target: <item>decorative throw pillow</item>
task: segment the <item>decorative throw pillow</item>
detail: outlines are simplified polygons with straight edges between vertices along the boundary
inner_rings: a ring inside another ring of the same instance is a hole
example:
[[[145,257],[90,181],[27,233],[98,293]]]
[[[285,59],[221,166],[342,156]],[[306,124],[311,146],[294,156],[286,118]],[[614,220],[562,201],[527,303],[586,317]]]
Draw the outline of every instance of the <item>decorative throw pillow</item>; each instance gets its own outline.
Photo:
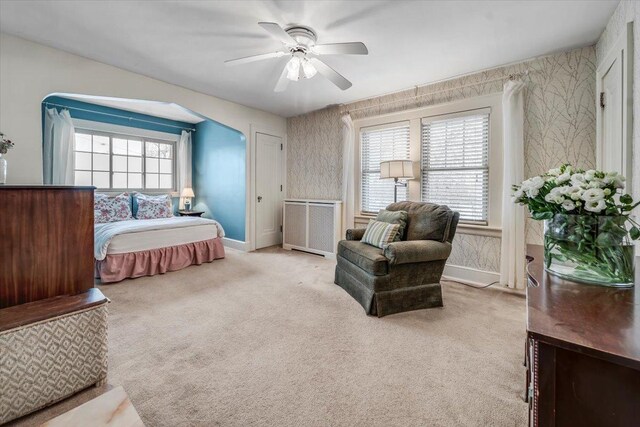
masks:
[[[392,211],[381,209],[374,220],[392,224],[399,224],[399,229],[393,241],[400,241],[403,239],[408,219],[408,215],[407,211]]]
[[[170,199],[158,200],[143,198],[138,198],[136,217],[138,219],[145,219],[168,218],[174,216]]]
[[[94,219],[95,223],[104,223],[134,219],[131,212],[130,197],[128,193],[123,193],[113,197],[103,194],[97,193],[94,197]]]
[[[133,216],[137,218],[138,203],[138,199],[144,199],[151,200],[159,202],[163,202],[167,200],[171,203],[171,197],[169,194],[151,195],[135,192],[132,196],[132,212]]]
[[[395,236],[398,234],[399,226],[398,224],[391,224],[384,222],[374,220],[370,220],[361,241],[376,247],[383,249],[394,240]]]

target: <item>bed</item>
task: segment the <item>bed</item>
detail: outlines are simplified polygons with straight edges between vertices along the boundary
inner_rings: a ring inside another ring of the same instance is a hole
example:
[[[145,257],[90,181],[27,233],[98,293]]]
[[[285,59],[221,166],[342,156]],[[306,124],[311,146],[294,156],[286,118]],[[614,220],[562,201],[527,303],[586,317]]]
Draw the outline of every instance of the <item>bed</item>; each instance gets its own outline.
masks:
[[[95,258],[95,277],[100,279],[102,283],[113,283],[124,279],[161,274],[182,269],[194,264],[199,265],[205,262],[211,262],[216,259],[224,258],[225,254],[222,242],[225,232],[219,223],[210,219],[195,217],[170,217],[172,218],[137,219],[95,224],[94,254]]]

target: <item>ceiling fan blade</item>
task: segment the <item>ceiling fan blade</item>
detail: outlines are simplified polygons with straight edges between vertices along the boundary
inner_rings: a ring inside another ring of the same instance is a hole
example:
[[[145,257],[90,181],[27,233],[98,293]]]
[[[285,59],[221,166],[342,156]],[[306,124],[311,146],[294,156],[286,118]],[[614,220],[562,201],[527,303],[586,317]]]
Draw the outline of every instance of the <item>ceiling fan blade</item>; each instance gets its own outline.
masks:
[[[325,63],[316,58],[311,58],[309,59],[315,67],[319,73],[325,77],[341,89],[345,90],[351,87],[352,83]]]
[[[274,52],[263,54],[249,56],[225,61],[225,65],[239,65],[262,60],[274,58],[278,58],[287,54],[285,52],[277,51],[279,52]]]
[[[291,37],[281,26],[276,23],[270,22],[259,22],[258,25],[259,25],[268,32],[275,38],[279,40],[286,45],[295,46],[298,44],[296,40]]]
[[[274,88],[274,92],[281,92],[285,91],[288,85],[289,81],[287,77],[287,73],[288,71],[286,66],[285,66]]]
[[[367,55],[368,51],[367,47],[361,42],[350,42],[348,43],[344,43],[322,44],[313,46],[312,51],[319,55],[346,54]]]

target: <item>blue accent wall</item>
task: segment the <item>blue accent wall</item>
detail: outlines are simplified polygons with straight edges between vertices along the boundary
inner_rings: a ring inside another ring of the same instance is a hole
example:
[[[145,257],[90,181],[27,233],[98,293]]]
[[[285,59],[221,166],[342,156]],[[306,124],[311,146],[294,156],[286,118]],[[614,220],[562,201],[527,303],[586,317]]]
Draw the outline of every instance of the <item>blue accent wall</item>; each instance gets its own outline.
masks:
[[[54,106],[47,106],[46,103],[52,103],[61,105],[68,107],[71,118],[86,120],[136,128],[175,134],[181,134],[182,130],[192,130],[196,128],[194,124],[157,117],[104,106],[63,98],[56,96],[49,96],[43,101],[42,108],[42,122],[44,125],[44,114],[45,108],[55,108],[60,110],[64,107]],[[115,117],[112,115],[124,116],[126,117]],[[81,110],[73,108],[80,108]]]
[[[192,209],[204,211],[203,217],[213,218],[223,226],[227,237],[245,242],[246,194],[246,137],[240,132],[209,119],[196,124],[171,120],[49,95],[42,103],[42,126],[44,127],[44,108],[64,108],[57,106],[47,106],[46,102],[66,106],[72,118],[176,134],[180,134],[183,129],[196,131],[192,135],[192,185],[196,196]],[[174,205],[177,209],[178,199],[174,198]],[[115,117],[107,114],[121,115],[127,117]]]
[[[226,237],[245,242],[246,196],[246,138],[242,133],[211,120],[207,120],[196,125],[196,131],[193,138],[193,147],[192,151],[193,165],[192,173],[194,190],[196,197],[194,209],[206,211],[203,216],[210,217],[218,221],[225,228]]]

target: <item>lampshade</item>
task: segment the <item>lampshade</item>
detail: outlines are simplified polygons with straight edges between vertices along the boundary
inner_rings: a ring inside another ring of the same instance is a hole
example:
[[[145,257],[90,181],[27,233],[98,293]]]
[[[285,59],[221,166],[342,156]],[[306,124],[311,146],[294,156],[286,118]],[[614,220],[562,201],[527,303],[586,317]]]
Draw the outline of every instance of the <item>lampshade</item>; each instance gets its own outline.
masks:
[[[192,188],[186,187],[182,190],[181,195],[181,197],[186,197],[190,198],[195,197],[195,195]]]
[[[393,160],[389,161],[384,161],[380,163],[380,179],[389,178],[393,178],[410,179],[414,178],[413,167],[413,162],[409,160]]]
[[[287,78],[292,81],[298,81],[300,72],[301,63],[301,59],[297,56],[293,56],[286,66],[287,72]]]

